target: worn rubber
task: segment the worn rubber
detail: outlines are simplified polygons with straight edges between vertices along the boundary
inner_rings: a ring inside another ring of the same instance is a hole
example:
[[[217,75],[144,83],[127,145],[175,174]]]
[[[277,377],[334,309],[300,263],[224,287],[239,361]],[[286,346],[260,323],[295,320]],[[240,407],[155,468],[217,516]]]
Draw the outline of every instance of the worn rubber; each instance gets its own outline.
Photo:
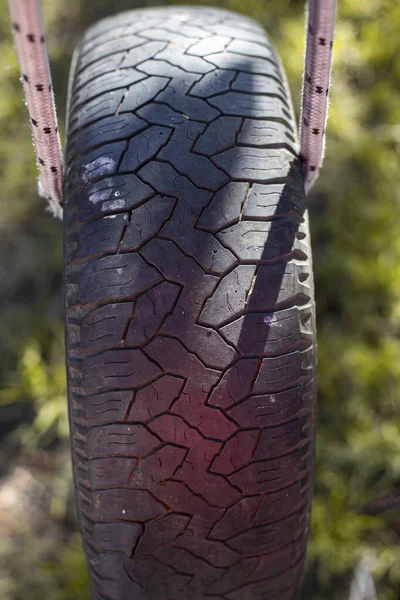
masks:
[[[314,340],[313,291],[308,227],[301,170],[297,156],[296,127],[285,77],[278,57],[261,27],[251,20],[229,12],[206,8],[175,7],[131,11],[99,22],[87,32],[76,55],[70,96],[65,199],[65,249],[66,317],[70,420],[78,511],[91,578],[93,599],[119,600],[295,599],[299,591],[309,525],[314,445]]]

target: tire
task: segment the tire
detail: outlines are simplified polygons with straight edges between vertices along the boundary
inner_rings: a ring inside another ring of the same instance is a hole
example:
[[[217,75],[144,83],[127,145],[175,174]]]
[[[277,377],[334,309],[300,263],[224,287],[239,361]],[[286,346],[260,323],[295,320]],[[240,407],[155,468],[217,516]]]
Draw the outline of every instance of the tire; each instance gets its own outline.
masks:
[[[65,267],[67,354],[71,439],[78,511],[94,599],[114,600],[293,599],[299,595],[310,519],[314,446],[315,401],[314,312],[311,254],[301,166],[297,154],[296,128],[288,87],[278,56],[258,23],[227,11],[205,8],[172,7],[130,11],[101,21],[86,33],[76,53],[70,87],[65,204]]]

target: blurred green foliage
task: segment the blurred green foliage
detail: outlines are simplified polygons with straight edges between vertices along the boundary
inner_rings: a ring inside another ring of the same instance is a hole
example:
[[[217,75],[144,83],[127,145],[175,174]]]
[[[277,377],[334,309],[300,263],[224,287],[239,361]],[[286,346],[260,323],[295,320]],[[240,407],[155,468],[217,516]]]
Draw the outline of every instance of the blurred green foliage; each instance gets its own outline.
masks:
[[[308,600],[344,600],[347,596],[354,565],[367,556],[371,564],[380,600],[399,600],[400,583],[400,505],[389,500],[400,493],[400,160],[400,68],[399,53],[400,5],[396,0],[340,0],[339,8],[327,150],[324,170],[310,198],[318,320],[319,364],[319,407],[316,485],[308,568],[303,597]],[[44,213],[44,204],[36,195],[36,171],[5,0],[0,0],[0,311],[0,414],[3,428],[19,427],[3,444],[5,457],[11,446],[25,457],[35,445],[57,453],[67,435],[62,325],[62,247],[61,224]],[[58,600],[79,600],[88,597],[85,567],[78,539],[69,525],[63,539],[43,542],[28,531],[21,532],[23,544],[0,546],[2,599],[8,600],[37,600],[43,596]],[[69,66],[73,48],[88,25],[105,15],[142,5],[134,0],[98,0],[93,2],[45,0],[43,4],[60,119],[63,127]],[[288,75],[297,112],[299,108],[304,39],[304,0],[217,0],[204,3],[244,12],[262,22],[279,49]],[[56,509],[54,519],[64,523],[66,514]]]
[[[71,535],[66,539],[54,536],[40,537],[37,532],[25,530],[19,539],[19,543],[12,546],[6,546],[0,542],[0,591],[2,600],[37,600],[41,598],[48,598],[52,600],[88,600],[88,580],[85,563],[82,554],[80,535],[76,533]]]

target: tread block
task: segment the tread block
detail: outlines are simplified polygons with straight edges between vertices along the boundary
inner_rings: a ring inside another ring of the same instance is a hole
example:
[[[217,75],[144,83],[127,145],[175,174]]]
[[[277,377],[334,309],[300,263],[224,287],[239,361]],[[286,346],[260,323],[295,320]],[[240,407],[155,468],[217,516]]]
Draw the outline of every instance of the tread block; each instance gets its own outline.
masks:
[[[248,198],[243,210],[243,218],[263,220],[262,219],[287,215],[297,219],[302,223],[302,216],[305,207],[303,201],[299,192],[295,190],[288,184],[272,184],[268,185],[258,184],[254,184],[251,188]]]
[[[125,341],[126,345],[138,346],[146,342],[153,337],[166,317],[172,311],[180,292],[180,287],[174,284],[170,283],[164,281],[141,296],[136,301],[134,313],[130,320],[126,335]]]
[[[80,343],[81,337],[81,329],[79,326],[72,323],[67,323],[66,332],[67,333],[70,347],[72,348],[78,344]]]
[[[193,576],[186,589],[186,597],[199,598],[202,600],[207,596],[199,596],[204,587],[208,587],[223,571],[222,569],[212,566],[209,562],[202,559],[186,549],[177,547],[165,548],[161,548],[156,551],[156,557],[160,559],[163,563],[169,564],[174,570],[178,570],[184,573],[189,573]],[[180,600],[185,596],[179,596]]]
[[[93,490],[119,489],[137,487],[130,484],[131,476],[135,469],[137,459],[133,458],[113,457],[97,459],[90,461],[90,479]]]
[[[226,92],[230,89],[232,82],[236,75],[235,71],[231,71],[215,69],[201,78],[192,88],[189,95],[205,98],[208,98],[214,95]],[[208,40],[204,40],[206,43]]]
[[[127,321],[132,314],[134,305],[133,303],[121,303],[117,304],[108,304],[97,309],[85,315],[82,322],[81,331],[81,344],[83,348],[90,348],[99,349],[108,346],[118,346],[122,344],[123,337]]]
[[[171,165],[161,162],[153,161],[142,167],[138,174],[141,179],[146,183],[153,186],[159,194],[161,194],[184,200],[181,204],[188,205],[188,208],[196,214],[209,200],[211,196],[210,192],[202,189],[200,191],[187,176],[182,175]]]
[[[174,400],[178,398],[185,382],[183,379],[169,375],[164,375],[159,379],[145,387],[140,389],[136,393],[135,398],[128,416],[128,420],[133,421],[140,421],[145,422],[158,416],[169,410]]]
[[[126,28],[125,35],[138,33],[142,37],[147,37],[145,32],[149,29],[154,30],[159,26],[162,26],[165,22],[165,17],[159,12],[153,10],[149,12],[147,9],[135,9],[132,11],[126,11],[120,14],[121,21],[123,20]]]
[[[154,195],[154,191],[147,185],[141,181],[133,174],[129,175],[119,175],[93,183],[89,186],[80,178],[76,177],[75,183],[76,187],[70,197],[67,197],[67,203],[73,203],[76,208],[79,220],[83,221],[88,218],[102,214],[111,214],[113,217],[115,212],[129,211],[149,198]]]
[[[197,355],[204,364],[208,367],[220,369],[224,369],[238,357],[237,353],[215,330],[194,324],[191,312],[184,309],[179,302],[174,311],[166,320],[160,332],[178,336],[180,340],[184,343],[188,350]]]
[[[205,281],[204,285],[208,287],[208,282],[203,271],[221,274],[231,268],[235,264],[236,259],[232,252],[225,248],[221,243],[208,233],[200,230],[192,229],[192,225],[199,210],[198,204],[199,198],[189,196],[185,198],[186,203],[180,201],[171,218],[166,222],[161,231],[161,235],[170,239],[166,240],[152,240],[142,251],[143,255],[153,264],[160,265],[165,261],[160,252],[162,246],[180,259],[177,265],[172,266],[172,260],[166,261],[171,264],[165,265],[169,272],[174,271],[178,281],[183,278],[182,267],[191,270],[193,275],[197,275],[198,282]],[[185,283],[190,282],[190,279],[182,279]],[[172,239],[180,249],[173,244]],[[202,266],[196,265],[196,261]]]
[[[127,69],[133,69],[136,65],[141,63],[154,57],[168,46],[165,42],[155,41],[149,41],[149,42],[133,48],[129,50],[127,54],[123,60],[120,66],[120,70]]]
[[[134,547],[142,531],[142,526],[136,523],[102,523],[93,525],[93,539],[96,546],[100,552],[121,552],[130,557]]]
[[[181,322],[182,329],[182,333],[180,337],[190,351],[198,356],[204,365],[209,368],[220,369],[224,369],[232,363],[238,356],[234,348],[228,345],[222,337],[216,332],[212,330],[204,328],[200,326],[192,325],[190,329],[185,329]],[[173,324],[173,320],[167,321],[162,330],[163,333],[167,332],[177,332]]]
[[[168,84],[169,78],[155,77],[149,77],[130,86],[126,95],[120,98],[119,112],[121,113],[134,111],[146,103],[154,99],[159,92],[165,89]]]
[[[262,58],[252,58],[232,52],[226,52],[222,53],[217,53],[206,55],[208,56],[204,59],[212,65],[221,69],[232,70],[241,72],[265,75],[275,79],[277,81],[277,85],[280,84],[280,76],[276,66],[271,62]]]
[[[127,423],[118,423],[114,424],[109,424],[99,427],[89,429],[87,433],[88,446],[90,450],[89,458],[92,459],[122,457],[125,458],[135,458],[139,457],[143,454],[153,451],[160,445],[158,438],[148,431],[143,425]]]
[[[256,583],[250,583],[239,590],[228,593],[225,597],[230,600],[241,600],[246,597],[256,600],[275,600],[279,597],[279,600],[292,600],[294,591],[298,589],[302,567],[298,565],[294,568],[291,568],[273,579],[269,578],[260,581]]]
[[[187,38],[190,38],[192,44],[198,38],[200,39],[213,36],[201,27],[190,25],[186,15],[185,18],[181,18],[180,14],[178,13],[175,18],[163,19],[160,23],[160,29],[157,27],[152,28],[151,31],[144,31],[141,35],[149,35],[153,38],[163,40],[184,44]],[[175,11],[179,8],[175,6],[169,8]],[[190,7],[186,6],[184,11],[189,12]],[[183,10],[181,5],[178,10]],[[177,29],[179,29],[179,33],[177,33]]]
[[[123,565],[123,561],[120,554],[101,554],[91,557],[90,548],[87,552],[92,570],[91,574],[93,591],[96,596],[110,598],[114,600],[130,600],[133,593],[136,597],[140,597],[140,593],[143,591],[140,585],[129,577]],[[103,573],[108,573],[107,577],[102,576]]]
[[[160,415],[149,424],[149,428],[159,437],[169,443],[183,446],[191,450],[194,455],[200,453],[200,458],[210,460],[218,453],[221,447],[221,443],[215,440],[205,439],[199,430],[189,424],[177,414]],[[201,456],[203,451],[203,458]]]
[[[94,178],[116,174],[121,157],[127,146],[127,142],[121,140],[120,142],[108,144],[104,147],[96,148],[89,153],[77,158],[74,167],[77,171],[77,176],[81,179],[84,184],[89,184]]]
[[[163,415],[162,414],[153,420],[149,425],[150,430],[154,432],[159,437],[169,443],[181,445],[188,448],[201,444],[204,441],[200,433],[184,421],[180,416],[172,414]],[[207,455],[211,457],[219,451],[221,444],[215,441],[206,440]]]
[[[160,231],[161,227],[170,216],[176,202],[173,198],[165,196],[156,196],[137,208],[133,211],[129,225],[127,227],[120,245],[121,249],[130,251],[135,250]]]
[[[104,458],[91,461],[90,466],[92,484],[94,489],[111,489],[115,488],[146,489],[151,490],[161,482],[170,478],[181,464],[185,457],[186,453],[184,449],[171,446],[164,446],[139,461],[131,458],[124,458],[118,457]]]
[[[280,119],[284,121],[286,126],[290,133],[294,133],[292,126],[285,122],[290,119],[290,114],[283,102],[278,103],[276,98],[272,98],[268,96],[257,96],[235,91],[231,91],[224,94],[211,97],[208,102],[219,110],[225,115],[245,117],[254,117],[272,119]]]
[[[252,389],[252,385],[258,371],[260,363],[259,359],[240,359],[231,367],[226,371],[218,384],[212,391],[208,399],[207,404],[222,408],[227,408],[243,399],[248,395]]]
[[[208,298],[200,315],[199,320],[202,324],[217,327],[221,326],[224,322],[242,313],[247,306],[249,293],[256,269],[256,265],[240,265],[223,278],[210,298]]]
[[[119,390],[89,395],[84,398],[78,397],[73,394],[71,397],[74,418],[78,420],[83,419],[88,422],[93,426],[102,425],[106,425],[112,422],[123,421],[125,416],[132,401],[133,396],[133,392],[129,390]]]
[[[71,112],[69,123],[69,136],[73,135],[78,130],[96,121],[115,115],[122,100],[123,100],[125,93],[125,89],[119,89],[115,93],[109,92],[104,96],[102,95],[91,100],[90,100],[77,110]]]
[[[212,433],[204,433],[201,428],[202,423],[197,429],[188,425],[181,417],[172,415],[164,415],[157,418],[150,423],[151,430],[163,439],[171,443],[185,446],[189,451],[182,465],[173,478],[184,481],[193,493],[201,495],[211,506],[223,506],[222,502],[235,502],[237,498],[237,490],[232,487],[227,480],[208,472],[208,466],[221,447],[221,443],[211,439],[206,439],[202,436],[212,437]],[[224,421],[220,421],[221,429],[224,425]]]
[[[238,261],[232,252],[226,248],[208,232],[203,231],[190,228],[194,220],[189,207],[180,204],[169,221],[162,228],[161,233],[163,236],[174,241],[185,253],[197,261],[205,272],[220,275],[229,270]],[[187,229],[181,226],[187,224]],[[177,227],[180,223],[181,227]]]
[[[222,327],[219,331],[227,341],[235,347],[243,354],[256,355],[262,357],[286,354],[292,351],[306,349],[312,345],[312,335],[302,331],[301,319],[305,312],[295,307],[273,313],[249,313]]]
[[[159,502],[148,492],[144,490],[132,490],[116,489],[114,490],[103,490],[94,493],[94,501],[96,508],[96,516],[100,522],[105,522],[114,520],[130,522],[142,522],[159,517],[165,512],[165,508],[163,504]]]
[[[248,196],[249,186],[247,182],[231,182],[223,188],[217,191],[210,202],[203,211],[197,223],[197,226],[211,232],[217,232],[235,223],[239,220],[242,209]]]
[[[228,479],[244,493],[249,493],[272,492],[289,486],[304,478],[307,474],[307,470],[304,466],[303,456],[301,452],[297,451],[292,454],[281,457],[277,459],[269,459],[253,463],[245,467],[240,471],[231,475]],[[258,548],[258,552],[262,552],[262,543],[261,538],[256,537],[257,543],[253,546]],[[238,548],[235,544],[230,547]],[[297,514],[294,520],[298,520]],[[278,536],[279,544],[281,540]],[[244,536],[249,535],[246,532]]]
[[[86,44],[85,51],[81,53],[78,61],[77,70],[79,74],[92,63],[115,53],[124,53],[131,50],[133,48],[146,44],[146,40],[135,35],[126,35],[119,37],[112,35],[111,39],[105,41],[100,44],[98,39],[91,44]]]
[[[187,54],[202,57],[212,53],[219,52],[223,52],[228,45],[231,41],[231,38],[218,35],[215,35],[210,38],[206,38],[201,40],[197,42],[193,45],[187,50]]]
[[[291,388],[298,384],[303,385],[311,381],[312,374],[313,353],[311,349],[301,352],[297,351],[284,355],[275,357],[263,358],[258,374],[253,386],[252,391],[256,394],[270,394]]]
[[[242,92],[253,94],[258,94],[275,95],[279,94],[286,105],[286,94],[283,85],[280,84],[274,79],[265,75],[261,75],[239,72],[232,85],[232,90]]]
[[[147,123],[132,114],[123,114],[121,115],[114,115],[106,118],[101,121],[101,126],[97,123],[84,128],[72,143],[77,152],[84,152],[94,146],[111,142],[115,142],[119,138],[123,139],[131,137],[147,127]]]
[[[291,164],[294,160],[293,155],[286,150],[278,149],[236,147],[216,155],[211,159],[234,179],[247,181],[251,179],[256,182],[265,183],[272,179],[286,178],[291,168]]]
[[[198,32],[195,32],[195,35],[189,34],[188,35],[187,30],[183,31],[183,29],[186,25],[185,19],[181,19],[177,15],[165,20],[165,19],[156,26],[149,28],[145,27],[145,28],[140,35],[146,38],[154,40],[163,41],[176,45],[179,53],[185,52],[187,48],[188,48],[197,41],[198,36]]]
[[[196,82],[200,80],[203,76],[201,74],[191,73],[184,71],[178,66],[176,66],[164,60],[156,59],[146,61],[137,66],[138,70],[150,75],[161,76],[171,78],[171,79],[176,78],[184,82],[186,86],[190,87]],[[164,31],[165,36],[171,35]]]
[[[171,544],[181,536],[189,524],[191,517],[182,514],[170,513],[154,522],[146,523],[144,527],[144,532],[139,542],[137,549],[137,555],[144,554],[146,555],[154,553],[159,548]]]
[[[259,430],[252,431],[241,431],[237,433],[225,443],[219,455],[215,458],[210,467],[210,471],[224,475],[230,475],[230,474],[251,462],[253,456],[257,446],[259,437]]]
[[[247,530],[250,526],[257,511],[260,501],[260,496],[249,496],[241,499],[232,506],[227,509],[222,518],[215,523],[210,531],[209,538],[217,540],[225,541]]]
[[[304,228],[300,224],[294,222],[278,220],[273,222],[242,221],[219,232],[215,235],[222,243],[226,247],[236,254],[240,260],[287,262],[291,258],[297,258],[304,261],[307,257],[308,247],[298,238]]]
[[[262,58],[270,61],[277,66],[275,56],[271,48],[264,43],[259,43],[251,41],[240,40],[235,37],[232,41],[228,44],[227,51],[247,56]]]
[[[244,122],[243,126],[238,136],[238,144],[245,146],[258,146],[265,147],[269,145],[279,145],[288,144],[294,153],[297,148],[297,144],[295,147],[295,138],[286,125],[277,121],[252,119],[246,118]]]
[[[174,80],[174,87],[169,87],[157,95],[156,100],[166,104],[176,111],[181,113],[188,120],[192,120],[207,123],[211,122],[219,116],[220,112],[213,107],[205,100],[187,95],[191,88],[192,82],[186,79]],[[211,70],[213,66],[209,65]],[[189,60],[193,60],[192,56]]]
[[[139,557],[132,561],[127,562],[125,566],[127,572],[130,580],[137,582],[140,587],[140,595],[130,595],[129,599],[143,597],[143,591],[152,598],[167,598],[169,594],[171,598],[176,598],[179,591],[186,590],[188,584],[191,578],[190,574],[186,574],[183,569],[176,568],[168,565],[166,561],[160,561],[151,556],[149,557]]]
[[[211,506],[198,494],[193,493],[188,486],[181,482],[167,481],[164,486],[158,486],[154,494],[160,501],[168,505],[172,511],[195,515],[195,520],[199,521],[199,525],[203,527],[211,526],[217,520],[221,517],[224,512],[222,508]]]
[[[90,65],[90,80],[103,75],[106,73],[110,73],[117,70],[125,54],[124,50],[113,54],[104,56]],[[74,90],[78,90],[88,82],[88,74],[84,68],[80,73],[75,74]]]
[[[120,171],[127,171],[136,172],[140,166],[156,155],[159,151],[167,142],[171,135],[172,130],[166,127],[152,126],[140,133],[130,140],[120,166]]]
[[[74,93],[73,99],[73,103],[71,106],[71,110],[76,110],[78,106],[90,100],[107,92],[114,92],[119,89],[128,87],[133,84],[145,78],[146,75],[134,69],[130,69],[129,73],[125,73],[118,70],[113,73],[111,72],[100,75],[84,85]]]
[[[306,409],[308,405],[306,394],[310,392],[310,384],[305,385],[271,395],[258,395],[250,396],[232,408],[228,409],[227,413],[237,422],[243,427],[247,427],[251,428],[256,427],[272,427],[285,424],[295,420],[297,416],[302,414],[302,409]]]
[[[202,18],[202,26],[207,32],[209,26],[217,24],[223,22],[231,17],[235,17],[234,13],[232,13],[223,9],[212,9],[208,7],[203,7]],[[192,24],[198,21],[198,15],[193,14],[190,21],[187,23]],[[235,20],[235,24],[238,25],[237,20]]]
[[[213,275],[205,274],[199,265],[190,257],[185,255],[177,246],[174,242],[155,238],[144,247],[141,252],[148,262],[158,268],[164,274],[167,279],[183,284],[189,284],[190,288],[186,293],[186,299],[188,304],[187,310],[192,310],[194,304],[197,311],[206,296],[212,292],[218,282],[218,278]],[[181,294],[185,294],[184,289]]]
[[[229,23],[219,23],[216,25],[210,24],[206,26],[207,31],[213,32],[214,34],[218,34],[232,38],[236,38],[242,40],[248,40],[253,41],[256,39],[260,43],[269,45],[270,43],[265,34],[261,26],[254,20],[254,27],[249,30],[244,29],[241,22],[239,28],[235,22],[235,24]]]
[[[236,137],[242,122],[241,118],[235,117],[221,117],[210,124],[202,135],[198,139],[193,147],[193,151],[210,157],[215,154],[231,148],[235,145]]]
[[[178,49],[171,44],[164,50],[158,54],[157,58],[164,60],[190,73],[195,73],[204,74],[214,69],[213,66],[199,56],[190,55],[185,53],[192,45],[192,41],[188,39],[188,43],[180,44]]]
[[[310,443],[310,439],[305,439],[302,429],[302,424],[301,419],[297,419],[288,423],[276,427],[263,430],[260,441],[254,456],[255,460],[261,460],[266,456],[273,458],[279,458],[285,454],[289,454],[301,448],[308,443]]]
[[[188,352],[183,345],[177,339],[167,338],[159,335],[146,346],[147,353],[155,360],[160,362],[164,368],[179,376],[185,377],[190,372],[195,381],[201,383],[200,389],[205,392],[209,390],[212,385],[215,384],[220,375],[219,371],[208,368],[193,354]]]
[[[247,555],[252,555],[255,548],[259,549],[260,554],[278,551],[281,547],[287,545],[302,534],[306,525],[304,518],[303,519],[297,514],[287,517],[276,523],[260,526],[256,528],[251,528],[247,531],[227,541],[229,546],[235,549],[239,549]]]
[[[177,126],[168,145],[164,146],[159,153],[158,159],[167,161],[172,164],[179,173],[188,177],[196,186],[205,187],[208,189],[213,190],[225,184],[228,180],[227,176],[212,163],[208,158],[192,153],[191,148],[198,137],[204,130],[204,124],[187,121]],[[205,181],[204,174],[207,171],[207,178]]]
[[[78,276],[81,292],[81,303],[87,303],[101,301],[106,299],[120,301],[123,299],[132,299],[137,295],[147,288],[162,280],[161,276],[155,269],[150,266],[137,254],[115,254],[117,255],[108,256],[101,258],[89,264],[83,268]]]
[[[218,232],[225,228],[238,222],[241,216],[243,220],[261,220],[285,216],[289,219],[301,223],[304,210],[300,195],[288,185],[271,184],[269,185],[255,184],[250,187],[246,182],[231,182],[215,194],[212,200],[202,213],[196,226],[211,232]]]
[[[175,127],[186,120],[185,116],[165,104],[155,102],[147,104],[137,111],[138,115],[150,123],[163,126]]]
[[[112,388],[129,389],[135,386],[138,386],[156,377],[160,372],[160,368],[154,363],[149,360],[145,354],[140,350],[120,349],[122,350],[108,350],[98,355],[88,357],[84,362],[82,373],[82,387],[87,388],[95,388],[104,390],[108,388]]]
[[[233,589],[240,588],[254,582],[264,581],[264,593],[268,583],[268,579],[275,576],[283,571],[283,579],[288,568],[296,564],[301,557],[301,554],[304,550],[304,542],[295,540],[288,546],[263,556],[244,559],[238,564],[227,570],[209,589],[210,594],[225,594]]]
[[[187,530],[179,539],[179,546],[192,552],[197,556],[218,568],[228,568],[232,565],[240,560],[241,556],[238,551],[234,551],[219,541],[205,540],[201,533],[199,534],[197,529],[192,529],[188,526]]]
[[[261,502],[253,520],[254,526],[269,524],[280,521],[291,515],[296,513],[303,508],[308,499],[304,489],[300,482],[297,482],[291,486],[268,495],[263,496]]]
[[[247,306],[252,310],[274,310],[289,307],[294,304],[300,306],[309,303],[310,299],[310,287],[302,283],[303,277],[305,282],[309,275],[309,267],[303,264],[289,263],[280,263],[270,265],[260,265],[256,275],[257,283],[257,287],[250,292],[247,299]]]
[[[99,254],[110,252],[116,252],[123,231],[128,221],[128,213],[120,214],[104,217],[86,225],[84,227],[78,238],[78,246],[76,252],[73,253],[77,259],[81,259],[90,258]]]
[[[199,430],[204,437],[216,440],[225,440],[237,430],[236,425],[231,421],[227,419],[222,412],[209,406],[204,406],[205,394],[193,394],[193,387],[187,385],[173,407],[173,412],[183,417],[192,426]]]
[[[213,473],[205,473],[206,464],[202,467],[195,462],[195,467],[192,466],[192,461],[196,459],[191,453],[177,474],[178,477],[183,479],[194,493],[201,495],[210,505],[225,508],[226,504],[232,504],[240,498],[240,493],[237,489],[230,485],[229,481]]]

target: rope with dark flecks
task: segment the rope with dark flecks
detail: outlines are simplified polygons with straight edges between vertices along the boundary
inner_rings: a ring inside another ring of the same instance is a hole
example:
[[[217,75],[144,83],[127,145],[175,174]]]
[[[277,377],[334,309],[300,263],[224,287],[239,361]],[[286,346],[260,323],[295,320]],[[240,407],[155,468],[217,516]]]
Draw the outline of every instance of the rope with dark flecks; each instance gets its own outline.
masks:
[[[49,64],[39,0],[9,0],[10,9],[15,40],[22,76],[26,104],[28,109],[33,140],[40,175],[39,184],[39,193],[49,201],[50,208],[54,215],[62,217],[62,187],[63,173],[62,154],[58,130],[53,91],[51,83]]]
[[[300,126],[300,153],[303,161],[306,193],[311,188],[318,176],[323,161],[325,149],[325,133],[328,111],[328,100],[331,74],[332,52],[337,6],[337,0],[308,0],[307,37],[305,63],[303,79],[302,108]]]

